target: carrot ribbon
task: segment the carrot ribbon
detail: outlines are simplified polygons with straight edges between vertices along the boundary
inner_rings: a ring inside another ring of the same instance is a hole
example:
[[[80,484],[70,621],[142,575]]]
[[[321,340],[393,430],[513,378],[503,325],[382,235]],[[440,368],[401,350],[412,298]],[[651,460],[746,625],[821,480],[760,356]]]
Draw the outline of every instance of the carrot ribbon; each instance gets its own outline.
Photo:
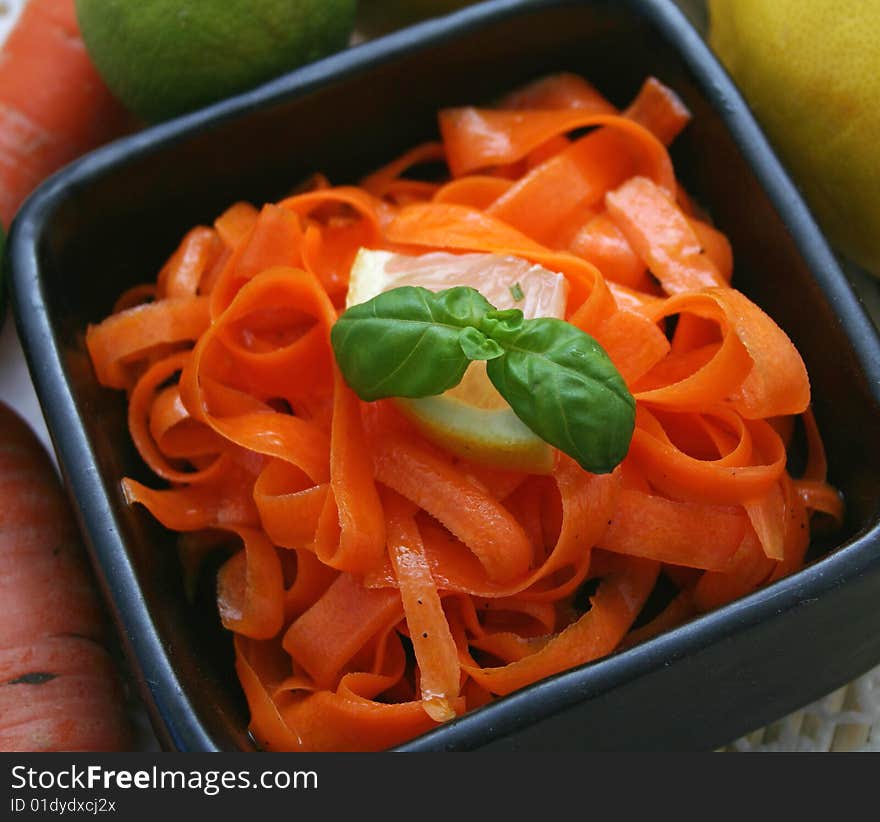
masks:
[[[333,186],[321,175],[276,205],[234,204],[211,225],[192,228],[152,283],[127,291],[111,316],[89,329],[85,340],[99,381],[128,393],[130,432],[143,461],[167,486],[156,490],[126,478],[122,490],[173,532],[222,534],[186,551],[192,560],[216,543],[233,546],[218,575],[218,607],[224,626],[234,634],[235,662],[258,744],[270,750],[352,750],[386,748],[545,677],[594,661],[797,570],[805,560],[813,511],[839,524],[843,503],[826,478],[827,462],[812,412],[808,374],[793,344],[773,320],[729,284],[734,264],[729,242],[695,207],[674,176],[666,146],[687,124],[690,114],[676,95],[652,77],[622,112],[579,76],[558,73],[512,92],[492,108],[448,108],[439,115],[440,141],[418,145],[353,186]],[[636,425],[628,455],[613,473],[596,477],[558,453],[549,474],[533,475],[466,462],[425,439],[389,401],[363,403],[344,382],[333,360],[328,334],[344,301],[352,259],[361,246],[415,255],[438,250],[515,255],[564,274],[568,284],[567,319],[598,339],[637,399]],[[795,421],[802,420],[809,452],[803,477],[791,477],[787,468]],[[642,614],[661,574],[676,589],[663,608]]]

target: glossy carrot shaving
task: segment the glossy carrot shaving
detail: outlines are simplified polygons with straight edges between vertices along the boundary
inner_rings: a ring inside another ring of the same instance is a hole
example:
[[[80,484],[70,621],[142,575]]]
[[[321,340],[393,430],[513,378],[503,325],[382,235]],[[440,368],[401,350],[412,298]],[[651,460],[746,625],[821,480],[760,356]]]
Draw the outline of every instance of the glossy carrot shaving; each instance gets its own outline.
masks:
[[[413,516],[417,507],[405,503],[392,492],[385,497],[389,554],[402,599],[407,626],[420,672],[419,685],[425,711],[435,720],[443,721],[455,717],[454,702],[458,696],[460,683],[460,668],[457,649],[442,608],[440,597],[426,555],[423,542]]]
[[[512,92],[491,107],[447,109],[439,113],[439,141],[420,144],[363,179],[361,186],[333,186],[320,174],[276,205],[235,204],[211,225],[191,228],[153,282],[126,291],[111,316],[88,329],[86,342],[99,381],[127,392],[132,441],[164,488],[124,479],[126,499],[143,506],[168,529],[188,534],[181,548],[189,568],[215,543],[231,549],[218,574],[218,609],[224,626],[234,634],[236,669],[251,712],[251,730],[259,746],[272,750],[355,750],[387,748],[536,681],[624,649],[798,570],[808,552],[811,520],[838,528],[844,519],[843,499],[827,481],[827,459],[811,409],[807,371],[793,343],[772,319],[730,284],[735,262],[729,241],[676,179],[666,146],[687,126],[690,114],[672,90],[650,77],[629,106],[619,109],[579,76],[557,73]],[[566,319],[597,338],[617,366],[637,400],[636,425],[628,455],[611,474],[591,475],[560,453],[550,475],[533,475],[467,462],[421,437],[389,401],[362,402],[335,368],[328,335],[344,303],[352,259],[361,246],[416,255],[437,250],[515,255],[564,274],[568,283]],[[659,604],[651,593],[670,588],[675,591]],[[788,465],[807,466],[793,477]]]

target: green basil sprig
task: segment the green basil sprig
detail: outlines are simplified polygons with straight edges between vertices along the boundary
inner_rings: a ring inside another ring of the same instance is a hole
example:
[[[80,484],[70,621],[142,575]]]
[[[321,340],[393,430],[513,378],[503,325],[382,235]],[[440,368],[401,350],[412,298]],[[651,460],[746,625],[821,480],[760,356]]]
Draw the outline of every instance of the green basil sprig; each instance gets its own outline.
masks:
[[[487,376],[515,413],[535,434],[574,458],[584,468],[594,473],[609,473],[627,454],[634,427],[636,404],[623,379],[600,345],[589,335],[565,321],[549,318],[525,319],[519,309],[497,310],[473,288],[457,287],[435,293],[421,287],[403,286],[383,293],[342,313],[330,334],[338,365],[349,386],[365,401],[389,397],[416,398],[440,394],[458,384],[471,360],[487,360]]]

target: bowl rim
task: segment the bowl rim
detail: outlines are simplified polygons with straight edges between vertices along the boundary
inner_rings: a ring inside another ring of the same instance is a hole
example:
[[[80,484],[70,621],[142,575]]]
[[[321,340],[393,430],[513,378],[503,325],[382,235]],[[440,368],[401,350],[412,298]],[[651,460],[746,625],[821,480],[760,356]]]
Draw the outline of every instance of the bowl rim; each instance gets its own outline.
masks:
[[[556,7],[609,5],[610,0],[492,0],[435,18],[345,50],[250,91],[116,141],[76,161],[46,181],[28,199],[11,226],[5,265],[11,269],[12,304],[32,377],[76,513],[151,717],[162,744],[180,750],[218,750],[217,742],[200,722],[144,604],[109,496],[104,493],[63,366],[44,297],[37,252],[42,233],[60,204],[75,191],[127,164],[235,118],[301,97],[325,85],[476,31],[512,16]],[[793,575],[632,648],[541,681],[395,748],[406,751],[477,747],[565,709],[590,694],[600,694],[661,667],[671,659],[685,656],[790,610],[880,562],[880,520],[876,520],[824,558]],[[730,78],[674,0],[626,0],[613,4],[648,21],[677,53],[724,124],[771,203],[784,222],[814,279],[841,321],[876,402],[880,403],[880,338],[811,215]],[[534,702],[540,701],[540,715],[535,715]]]

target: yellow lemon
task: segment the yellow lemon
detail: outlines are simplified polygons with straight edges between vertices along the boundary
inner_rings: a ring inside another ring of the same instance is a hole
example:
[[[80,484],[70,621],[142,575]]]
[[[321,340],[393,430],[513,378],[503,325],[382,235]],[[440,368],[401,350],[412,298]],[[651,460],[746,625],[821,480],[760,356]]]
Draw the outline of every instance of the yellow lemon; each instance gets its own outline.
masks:
[[[880,277],[880,0],[862,0],[850,3],[828,0],[709,0],[711,45],[734,78],[803,193],[830,240],[855,261]]]
[[[468,286],[477,289],[496,309],[521,308],[525,317],[564,317],[567,289],[564,276],[516,257],[477,253],[459,255],[440,252],[411,256],[382,251],[360,249],[352,266],[346,307],[364,302],[387,290],[404,285],[420,286],[435,291],[458,286]],[[545,473],[553,468],[553,449],[523,423],[493,386],[487,375],[484,362],[473,362],[458,386],[438,396],[415,399],[396,399],[397,404],[428,438],[460,456],[499,467]]]

